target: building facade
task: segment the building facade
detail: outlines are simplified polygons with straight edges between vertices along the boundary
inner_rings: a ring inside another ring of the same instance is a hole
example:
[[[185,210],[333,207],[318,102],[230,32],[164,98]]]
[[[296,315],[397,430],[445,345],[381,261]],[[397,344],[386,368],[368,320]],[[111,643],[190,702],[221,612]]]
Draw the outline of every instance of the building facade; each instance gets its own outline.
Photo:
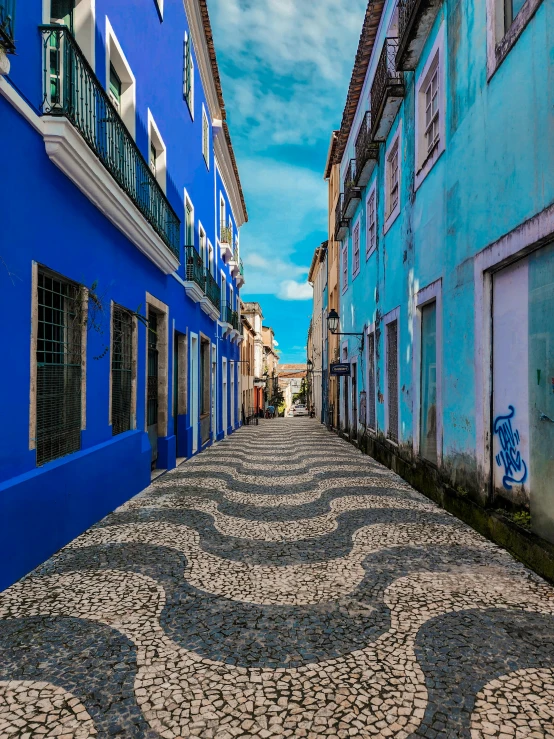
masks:
[[[247,217],[228,128],[205,0],[109,3],[105,0],[35,0],[18,3],[15,29],[12,24],[15,0],[0,0],[0,46],[11,55],[0,60],[0,149],[10,171],[0,179],[1,229],[0,305],[11,337],[8,362],[4,363],[3,426],[0,432],[0,587],[10,584],[110,511],[149,484],[152,468],[169,469],[235,429],[240,423],[238,366],[239,340],[238,299],[243,277],[239,253],[239,230]]]
[[[262,333],[263,316],[262,309],[259,303],[255,302],[244,302],[242,305],[243,316],[249,323],[252,328],[254,345],[253,349],[254,357],[253,369],[254,381],[254,404],[255,412],[258,413],[265,408],[264,399],[265,380],[263,379],[264,371],[264,347]]]
[[[315,416],[324,424],[327,413],[327,319],[327,282],[328,278],[327,259],[328,243],[325,242],[315,249],[308,276],[308,281],[313,287],[313,306],[308,343],[308,359],[311,363],[310,376],[310,407],[314,409]]]
[[[360,336],[339,336],[338,358],[351,363],[351,378],[340,378],[340,426],[342,432],[426,490],[445,484],[478,504],[528,514],[533,532],[554,542],[554,332],[554,201],[551,62],[554,51],[554,4],[545,0],[468,2],[413,0],[400,2],[372,0],[368,5],[340,132],[325,174],[330,180],[335,167],[340,171],[340,192],[330,186],[330,242],[340,244],[340,331]]]
[[[240,372],[241,414],[243,422],[249,422],[256,416],[255,393],[254,382],[255,378],[254,371],[254,364],[255,342],[256,335],[253,327],[247,315],[243,312],[241,313],[242,331],[243,339],[240,346],[241,357],[240,361],[241,365]]]

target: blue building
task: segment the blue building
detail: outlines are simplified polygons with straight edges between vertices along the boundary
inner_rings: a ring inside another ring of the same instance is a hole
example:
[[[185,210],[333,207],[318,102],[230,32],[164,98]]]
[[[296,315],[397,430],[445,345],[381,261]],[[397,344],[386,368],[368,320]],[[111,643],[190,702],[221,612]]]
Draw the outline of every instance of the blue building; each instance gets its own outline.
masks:
[[[545,0],[496,0],[461,2],[450,0],[371,0],[368,6],[342,124],[325,176],[330,180],[330,239],[340,247],[340,326],[340,342],[339,360],[351,363],[352,376],[340,379],[340,424],[342,432],[425,491],[444,501],[445,489],[458,496],[452,510],[469,510],[468,501],[480,508],[501,508],[529,524],[536,534],[554,543],[554,247],[554,176],[552,60],[554,56],[554,4]],[[340,190],[332,192],[333,167],[340,174]]]
[[[0,588],[9,585],[104,515],[148,485],[154,469],[169,469],[239,427],[239,292],[244,280],[239,253],[239,231],[247,216],[229,132],[205,0],[127,0],[115,4],[104,0],[27,0],[0,0],[0,146],[4,173],[0,180],[0,306],[8,339],[2,369],[0,452]]]

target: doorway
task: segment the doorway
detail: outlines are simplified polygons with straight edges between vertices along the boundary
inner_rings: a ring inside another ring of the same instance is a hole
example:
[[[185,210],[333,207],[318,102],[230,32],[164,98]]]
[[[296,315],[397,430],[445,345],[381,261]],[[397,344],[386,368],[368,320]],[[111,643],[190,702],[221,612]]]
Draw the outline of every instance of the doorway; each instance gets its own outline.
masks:
[[[148,353],[147,368],[148,372],[147,381],[147,431],[152,450],[151,463],[152,468],[155,468],[158,455],[158,417],[159,395],[159,361],[158,338],[158,314],[149,309],[148,314]]]
[[[225,437],[227,434],[227,361],[224,357],[222,360],[222,419],[223,433]]]
[[[351,366],[351,370],[352,376],[351,383],[352,401],[351,399],[352,410],[351,433],[351,437],[357,440],[358,407],[357,386],[357,361],[352,361]]]
[[[231,429],[234,430],[235,422],[235,363],[230,361],[230,421]]]
[[[211,381],[211,414],[212,418],[211,422],[212,432],[212,438],[214,442],[216,440],[217,430],[216,404],[217,396],[217,351],[215,346],[212,346],[212,358]]]
[[[199,412],[199,364],[198,337],[195,335],[191,335],[191,344],[190,395],[191,422],[192,432],[192,454],[196,453],[198,449],[198,434]]]

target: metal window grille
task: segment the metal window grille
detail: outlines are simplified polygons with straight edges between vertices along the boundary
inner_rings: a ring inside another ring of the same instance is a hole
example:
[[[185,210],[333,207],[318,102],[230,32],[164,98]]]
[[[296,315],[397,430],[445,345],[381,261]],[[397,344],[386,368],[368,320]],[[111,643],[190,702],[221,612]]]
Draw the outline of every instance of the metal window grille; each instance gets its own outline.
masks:
[[[376,406],[375,401],[376,397],[375,382],[375,335],[373,332],[368,335],[368,426],[375,431],[376,427]]]
[[[392,149],[388,157],[389,185],[389,203],[388,214],[392,213],[398,204],[399,192],[399,158],[398,138],[393,145]]]
[[[398,342],[398,324],[396,320],[388,324],[387,329],[387,380],[388,424],[388,437],[393,441],[398,442],[398,356],[397,352]]]
[[[129,311],[114,304],[112,320],[112,355],[111,359],[112,379],[112,434],[116,435],[131,429],[132,384],[133,380],[133,319]]]
[[[81,389],[82,367],[82,329],[84,317],[82,302],[83,295],[79,286],[47,271],[38,270],[38,325],[36,358],[37,368],[36,415],[36,461],[39,465],[79,450],[81,445]]]
[[[360,268],[360,224],[358,223],[354,229],[353,236],[353,277],[357,274]]]
[[[149,309],[148,324],[148,357],[147,400],[147,425],[150,426],[157,424],[158,420],[158,364],[159,360],[158,347],[158,337],[157,333],[158,327],[157,314]]]

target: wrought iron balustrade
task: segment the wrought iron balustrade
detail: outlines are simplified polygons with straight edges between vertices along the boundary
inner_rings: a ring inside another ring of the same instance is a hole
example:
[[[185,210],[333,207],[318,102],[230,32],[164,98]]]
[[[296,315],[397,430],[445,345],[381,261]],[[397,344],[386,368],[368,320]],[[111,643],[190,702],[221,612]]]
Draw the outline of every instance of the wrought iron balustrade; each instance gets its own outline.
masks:
[[[65,117],[74,125],[90,148],[175,256],[179,259],[180,235],[180,221],[114,106],[84,56],[69,29],[64,26],[41,26],[43,50],[43,82],[44,96],[42,108],[44,114]]]
[[[344,236],[346,232],[348,223],[344,215],[344,196],[342,192],[338,197],[337,202],[335,208],[335,240],[341,240]]]
[[[232,244],[232,229],[226,226],[222,226],[220,234],[220,243]]]
[[[355,144],[355,161],[356,181],[359,186],[365,186],[369,179],[370,174],[379,157],[379,147],[378,143],[374,142],[371,133],[371,111],[366,111],[359,129]]]
[[[221,302],[221,293],[220,288],[216,281],[216,280],[209,270],[205,270],[205,293],[208,298],[214,307],[220,310]]]
[[[389,93],[394,94],[395,98],[403,96],[404,77],[403,72],[396,69],[396,56],[398,48],[398,38],[387,38],[384,42],[376,69],[370,95],[371,100],[372,122],[372,132],[374,136],[383,115]]]
[[[242,259],[239,259],[239,271],[240,275],[244,277],[244,267]]]
[[[0,47],[3,47],[7,53],[15,53],[14,25],[15,21],[15,14],[16,0],[0,0]]]
[[[411,24],[412,18],[421,0],[400,0],[398,7],[398,29],[399,39],[403,40],[406,32]]]
[[[351,198],[353,194],[356,189],[355,180],[355,160],[351,159],[347,168],[346,173],[344,179],[344,201],[345,207]]]
[[[194,282],[205,292],[205,285],[204,266],[202,258],[193,246],[185,246],[186,272],[186,280],[190,282]]]
[[[398,7],[398,29],[399,43],[396,55],[396,67],[400,70],[415,70],[427,39],[443,0],[399,0]]]
[[[224,307],[223,316],[226,323],[232,326],[235,330],[239,331],[239,315],[237,311],[234,311],[231,305],[226,304]]]

